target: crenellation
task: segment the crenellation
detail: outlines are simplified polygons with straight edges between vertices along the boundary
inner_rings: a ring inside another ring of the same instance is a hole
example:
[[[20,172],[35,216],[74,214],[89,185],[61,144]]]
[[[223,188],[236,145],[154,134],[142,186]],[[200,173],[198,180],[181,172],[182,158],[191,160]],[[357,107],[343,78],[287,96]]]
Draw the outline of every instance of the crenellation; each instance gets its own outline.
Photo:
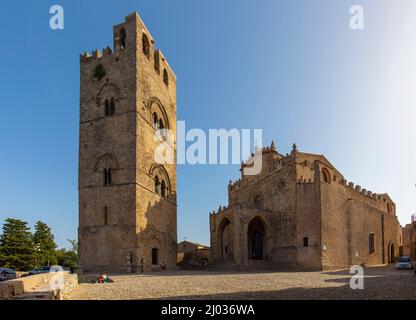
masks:
[[[113,54],[111,53],[113,53],[111,48],[107,46],[107,47],[103,49],[103,54],[104,56],[111,55]]]
[[[120,34],[120,30],[127,30],[129,25],[135,23],[141,27],[136,32],[144,34],[148,37],[150,46],[149,53],[148,63],[151,64],[153,69],[160,79],[161,83],[164,83],[168,90],[176,101],[176,75],[163,54],[162,51],[154,46],[155,42],[147,28],[137,13],[129,15],[125,18],[125,22],[117,25],[113,27],[113,50],[108,46],[101,51],[97,48],[91,52],[85,52],[80,55],[80,63],[88,63],[99,60],[105,56],[110,57],[114,57],[115,61],[119,59],[125,48],[120,43],[121,39]]]

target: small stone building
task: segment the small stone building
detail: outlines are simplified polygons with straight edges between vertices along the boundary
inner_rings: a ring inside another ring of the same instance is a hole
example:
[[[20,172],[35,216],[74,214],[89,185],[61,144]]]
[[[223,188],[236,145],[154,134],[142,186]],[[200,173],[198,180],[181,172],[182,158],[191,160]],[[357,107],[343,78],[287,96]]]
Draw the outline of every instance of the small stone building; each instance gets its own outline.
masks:
[[[80,58],[80,119],[79,154],[79,272],[136,272],[144,266],[145,271],[158,269],[161,264],[167,264],[169,268],[176,268],[177,220],[176,189],[176,164],[161,165],[155,159],[155,150],[160,144],[158,140],[163,138],[163,129],[171,130],[172,141],[167,138],[165,146],[176,155],[176,77],[160,50],[156,49],[154,40],[136,12],[125,18],[124,22],[113,27],[114,51],[109,47],[89,53],[82,54]]]
[[[185,240],[177,244],[177,260],[178,266],[183,267],[202,267],[208,265],[210,256],[210,247],[205,245]]]
[[[410,224],[406,224],[402,229],[403,253],[404,256],[409,256],[416,260],[416,215],[415,213],[412,217],[412,221]]]
[[[246,163],[241,166],[241,179],[228,185],[228,205],[210,214],[211,254],[211,263],[248,268],[287,268],[303,270],[318,270],[342,268],[358,264],[375,265],[393,262],[398,254],[400,226],[396,216],[396,206],[388,194],[377,194],[346,181],[343,175],[322,155],[299,152],[295,144],[290,154],[283,155],[278,152],[273,142],[271,146],[257,151],[261,156],[262,169],[258,175],[245,175]]]

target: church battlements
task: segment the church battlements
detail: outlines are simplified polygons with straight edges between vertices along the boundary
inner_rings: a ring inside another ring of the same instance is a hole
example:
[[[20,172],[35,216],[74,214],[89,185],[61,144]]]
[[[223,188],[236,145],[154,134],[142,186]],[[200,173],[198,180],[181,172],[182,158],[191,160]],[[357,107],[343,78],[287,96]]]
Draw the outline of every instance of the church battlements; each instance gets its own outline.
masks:
[[[322,155],[304,153],[297,150],[296,144],[293,145],[292,153],[288,153],[284,156],[278,153],[273,141],[271,146],[256,149],[256,154],[252,154],[248,160],[242,163],[240,171],[242,171],[241,178],[235,181],[230,181],[228,185],[228,191],[230,196],[252,185],[258,184],[263,179],[283,169],[297,165],[297,185],[308,185],[312,186],[316,183],[322,183],[326,184],[331,188],[332,185],[341,185],[341,189],[347,196],[360,201],[385,212],[395,214],[396,210],[396,206],[387,193],[385,194],[376,193],[370,190],[345,179],[341,173]],[[243,175],[243,169],[249,166],[255,159],[255,155],[261,153],[263,165],[262,171],[257,175],[249,176]]]

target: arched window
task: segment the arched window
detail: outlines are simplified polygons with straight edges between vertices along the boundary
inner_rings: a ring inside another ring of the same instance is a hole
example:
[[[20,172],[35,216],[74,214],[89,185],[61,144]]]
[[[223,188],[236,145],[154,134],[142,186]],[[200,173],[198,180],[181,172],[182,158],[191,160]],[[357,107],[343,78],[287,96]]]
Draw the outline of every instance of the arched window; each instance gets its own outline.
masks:
[[[323,178],[324,182],[325,182],[329,184],[331,182],[331,178],[329,172],[326,168],[323,168],[322,170]]]
[[[115,114],[115,102],[113,98],[111,98],[110,101],[107,99],[105,101],[105,108],[104,112],[105,116],[110,116]]]
[[[108,208],[106,205],[104,208],[104,225],[108,225]]]
[[[388,201],[387,206],[387,212],[391,213],[393,211],[392,206]]]
[[[113,98],[111,98],[110,103],[110,110],[109,115],[114,115],[115,113],[115,103]]]
[[[164,180],[162,180],[161,187],[161,195],[162,197],[166,197],[167,192],[166,191],[166,184]]]
[[[106,168],[103,170],[104,180],[104,186],[108,186],[112,185],[112,169],[110,168]]]
[[[152,260],[152,264],[153,266],[157,266],[158,264],[158,249],[156,248],[152,248],[151,254]]]
[[[119,32],[119,45],[121,50],[124,50],[126,46],[126,32],[124,28],[121,28]]]
[[[256,260],[262,260],[266,258],[264,250],[264,243],[266,232],[265,226],[261,218],[255,216],[250,222],[248,226],[247,234],[248,242],[248,247],[249,259]]]
[[[374,252],[375,252],[375,235],[374,233],[370,233],[369,236],[369,252],[370,254]]]
[[[105,101],[105,116],[108,116],[110,113],[110,104],[107,98]]]
[[[157,114],[154,112],[152,117],[153,119],[152,118],[153,122],[153,128],[156,130],[158,130],[159,126],[159,123]]]
[[[145,56],[149,59],[150,59],[150,45],[149,40],[146,34],[143,33],[142,38],[142,49]]]
[[[160,74],[160,65],[159,56],[157,52],[154,52],[154,67],[157,73]]]
[[[112,170],[110,167],[108,170],[107,168],[108,180],[108,185],[112,185]]]
[[[163,130],[165,127],[162,119],[159,119],[159,129]]]
[[[163,71],[163,80],[166,86],[170,85],[169,84],[169,77],[167,72],[165,68]]]
[[[258,195],[255,195],[254,199],[253,203],[254,201],[254,206],[257,208],[262,208],[263,206],[263,196],[262,198],[261,194],[256,194]]]
[[[156,176],[155,179],[155,193],[159,195],[161,195],[161,184],[158,176]]]

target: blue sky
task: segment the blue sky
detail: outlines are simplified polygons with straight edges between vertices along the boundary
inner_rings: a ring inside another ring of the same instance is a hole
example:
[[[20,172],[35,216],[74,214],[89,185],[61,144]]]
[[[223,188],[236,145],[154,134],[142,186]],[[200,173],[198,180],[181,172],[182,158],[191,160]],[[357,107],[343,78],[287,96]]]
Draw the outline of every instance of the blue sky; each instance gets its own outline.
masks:
[[[123,21],[126,15],[137,10],[177,75],[178,120],[185,120],[187,128],[263,128],[263,143],[268,144],[273,138],[280,153],[288,153],[294,141],[301,151],[324,154],[349,180],[375,192],[388,192],[396,202],[400,223],[407,223],[416,209],[415,130],[416,74],[416,3],[412,0],[389,1],[297,0],[225,0],[197,1],[193,0],[135,1],[74,0],[32,1],[2,1],[0,13],[1,38],[0,91],[2,114],[0,118],[1,153],[0,220],[10,217],[24,219],[31,224],[40,219],[51,225],[60,246],[66,246],[66,238],[76,239],[78,223],[77,172],[79,102],[79,53],[112,45],[112,26]],[[209,212],[227,203],[227,182],[239,176],[238,165],[179,165],[178,170],[178,237],[209,244]],[[65,30],[55,31],[49,29],[49,8],[56,3],[62,5],[65,11]],[[349,28],[349,7],[358,3],[364,7],[365,30],[354,31]]]

